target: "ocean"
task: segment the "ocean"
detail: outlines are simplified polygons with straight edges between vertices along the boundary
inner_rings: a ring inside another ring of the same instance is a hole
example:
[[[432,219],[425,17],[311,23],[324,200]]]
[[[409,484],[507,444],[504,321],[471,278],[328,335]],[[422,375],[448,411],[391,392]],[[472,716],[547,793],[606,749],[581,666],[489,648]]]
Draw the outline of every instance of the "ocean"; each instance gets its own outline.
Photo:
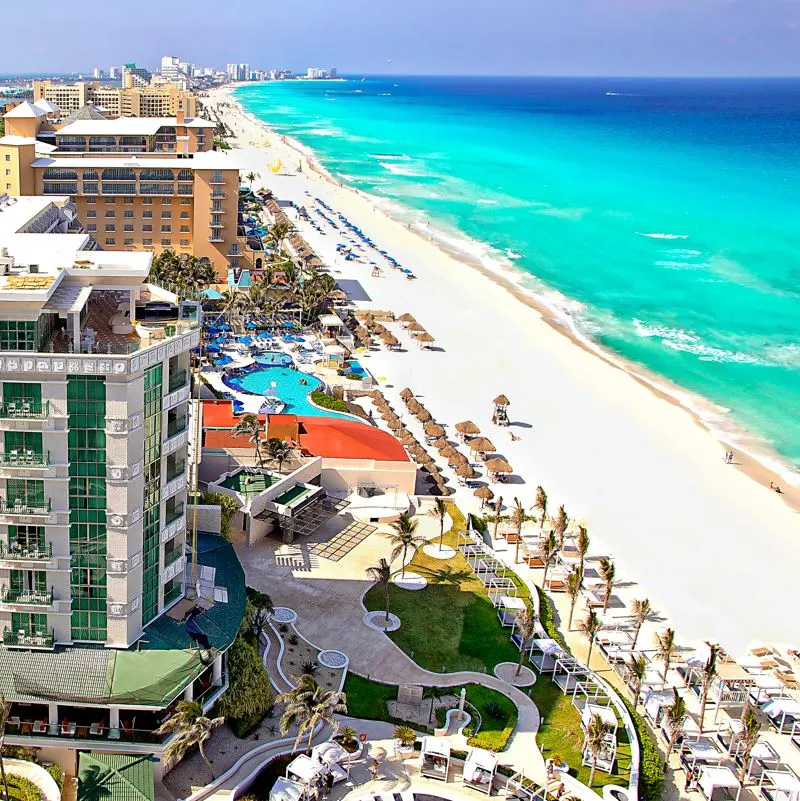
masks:
[[[445,243],[491,265],[515,269],[519,282],[556,311],[575,332],[623,359],[629,367],[676,394],[716,432],[771,464],[800,467],[800,164],[800,80],[727,80],[483,78],[362,76],[344,81],[282,82],[244,86],[235,93],[247,111],[310,148],[335,178],[374,196],[396,216],[432,232]]]

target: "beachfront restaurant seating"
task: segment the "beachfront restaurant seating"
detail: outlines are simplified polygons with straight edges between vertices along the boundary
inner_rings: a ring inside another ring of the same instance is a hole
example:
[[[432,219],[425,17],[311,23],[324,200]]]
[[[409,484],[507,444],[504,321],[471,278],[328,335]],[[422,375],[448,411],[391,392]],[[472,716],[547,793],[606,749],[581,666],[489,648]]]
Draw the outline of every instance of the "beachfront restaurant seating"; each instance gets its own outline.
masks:
[[[465,785],[486,793],[487,795],[491,795],[493,787],[495,774],[498,762],[498,754],[479,748],[473,747],[469,749],[463,768],[462,780]]]
[[[450,744],[449,739],[431,736],[422,737],[420,773],[424,777],[432,778],[447,782],[450,764]]]
[[[779,733],[786,734],[796,733],[800,723],[800,701],[793,698],[783,698],[781,699],[773,699],[769,701],[761,707],[762,711],[766,714],[771,724]]]

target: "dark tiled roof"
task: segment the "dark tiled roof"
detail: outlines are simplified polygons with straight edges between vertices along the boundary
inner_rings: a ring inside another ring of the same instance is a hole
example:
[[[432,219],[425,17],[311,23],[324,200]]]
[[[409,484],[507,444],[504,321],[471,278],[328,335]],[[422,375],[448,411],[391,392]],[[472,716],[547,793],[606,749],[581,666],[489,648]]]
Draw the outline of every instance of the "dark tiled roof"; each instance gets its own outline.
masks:
[[[152,755],[133,755],[80,752],[79,756],[78,773],[77,801],[96,801],[101,798],[111,801],[153,801],[155,794]]]

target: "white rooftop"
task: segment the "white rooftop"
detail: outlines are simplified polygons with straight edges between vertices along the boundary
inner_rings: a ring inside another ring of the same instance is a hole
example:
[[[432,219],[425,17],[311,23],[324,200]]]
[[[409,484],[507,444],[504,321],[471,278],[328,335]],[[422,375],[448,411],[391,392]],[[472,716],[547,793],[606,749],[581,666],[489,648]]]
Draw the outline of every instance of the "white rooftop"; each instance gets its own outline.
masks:
[[[34,161],[32,166],[36,168],[57,167],[71,168],[142,167],[185,169],[240,169],[235,157],[216,151],[208,151],[191,154],[187,158],[167,157],[148,153],[121,157],[117,155],[103,156],[99,154],[86,157],[75,156],[43,157]]]
[[[43,97],[32,104],[36,107],[42,110],[47,114],[60,114],[60,108],[55,104]]]
[[[174,117],[165,118],[143,117],[120,117],[113,119],[97,119],[79,120],[65,126],[57,131],[57,135],[83,136],[100,135],[130,135],[149,136],[157,134],[162,127],[215,128],[215,123],[201,118],[186,118],[184,123],[179,124]]]
[[[4,115],[5,118],[13,119],[14,118],[35,118],[43,116],[46,116],[46,112],[29,101],[25,100],[16,106]]]

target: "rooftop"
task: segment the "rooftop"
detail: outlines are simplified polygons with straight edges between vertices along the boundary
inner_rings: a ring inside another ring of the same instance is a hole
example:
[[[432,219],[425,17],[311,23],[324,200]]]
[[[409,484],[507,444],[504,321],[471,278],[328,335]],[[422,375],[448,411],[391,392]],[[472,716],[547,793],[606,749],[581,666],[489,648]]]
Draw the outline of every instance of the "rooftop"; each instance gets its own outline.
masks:
[[[137,649],[119,650],[90,647],[61,647],[51,651],[21,651],[0,648],[0,691],[8,700],[38,703],[50,701],[105,704],[110,703],[162,707],[168,704],[195,678],[205,669],[197,646],[186,631],[183,620],[164,613],[147,627]],[[195,621],[208,638],[214,650],[225,650],[232,644],[243,618],[245,605],[245,583],[243,570],[231,544],[216,535],[198,533],[198,565],[214,569],[214,586],[225,589],[226,601],[218,601],[195,617]]]
[[[38,158],[32,165],[34,168],[61,167],[65,168],[146,167],[205,170],[239,170],[239,165],[235,157],[220,151],[207,151],[187,154],[183,159],[171,155],[162,156],[158,153],[147,153],[132,155],[124,154],[92,155],[85,157],[75,155]]]
[[[25,100],[3,115],[6,118],[12,119],[21,118],[34,118],[46,116],[46,112],[29,101]]]
[[[65,135],[78,136],[104,135],[108,136],[119,135],[128,135],[151,136],[156,134],[164,127],[215,128],[215,123],[199,118],[186,118],[183,123],[178,123],[177,118],[131,117],[121,117],[113,119],[92,116],[88,119],[79,119],[64,126],[57,131],[57,136]]]
[[[109,801],[153,801],[155,794],[153,764],[151,755],[130,755],[80,752],[78,759],[78,778],[77,797],[78,801],[95,801],[99,798],[105,798]]]

